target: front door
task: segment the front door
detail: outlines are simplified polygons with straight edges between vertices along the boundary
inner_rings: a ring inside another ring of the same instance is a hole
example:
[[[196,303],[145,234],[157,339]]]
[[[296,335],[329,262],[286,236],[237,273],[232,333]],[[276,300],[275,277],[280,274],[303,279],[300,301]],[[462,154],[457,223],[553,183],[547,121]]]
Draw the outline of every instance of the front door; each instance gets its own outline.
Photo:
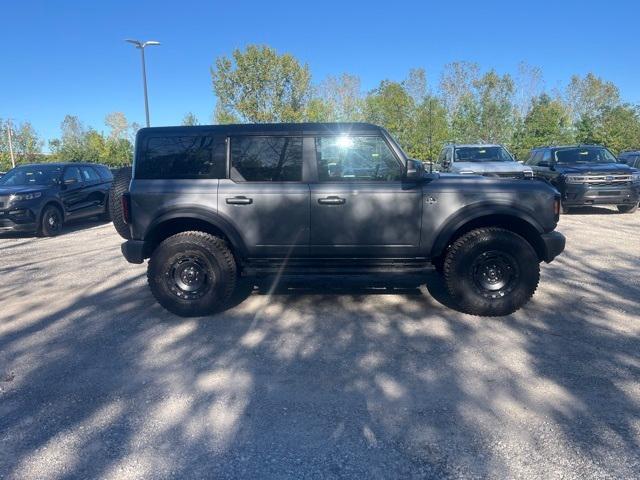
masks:
[[[283,136],[238,136],[230,138],[230,179],[220,180],[218,192],[218,212],[231,223],[243,238],[250,257],[272,257],[303,256],[308,253],[309,231],[309,186],[303,179],[303,137]]]
[[[310,184],[311,192],[311,216],[310,253],[317,256],[340,257],[377,257],[398,258],[414,256],[419,248],[422,208],[422,185],[418,182],[407,182],[403,180],[404,167],[382,136],[376,135],[348,136],[319,136],[315,138],[315,149],[318,181]]]

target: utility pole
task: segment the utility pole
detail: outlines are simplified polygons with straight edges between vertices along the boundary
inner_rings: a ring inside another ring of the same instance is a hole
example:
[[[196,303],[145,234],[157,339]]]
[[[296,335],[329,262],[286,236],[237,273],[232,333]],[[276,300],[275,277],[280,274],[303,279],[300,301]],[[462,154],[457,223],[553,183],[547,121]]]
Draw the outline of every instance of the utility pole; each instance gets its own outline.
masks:
[[[12,143],[12,125],[10,120],[7,121],[8,141],[10,153],[10,157],[12,165],[12,168],[15,168],[15,160]]]
[[[148,101],[147,88],[146,70],[145,59],[145,54],[144,49],[148,46],[153,46],[160,45],[160,42],[154,41],[147,41],[143,42],[138,40],[128,39],[124,41],[132,44],[141,51],[142,71],[143,80],[144,98],[145,107],[146,125],[148,128],[150,125],[150,121]]]

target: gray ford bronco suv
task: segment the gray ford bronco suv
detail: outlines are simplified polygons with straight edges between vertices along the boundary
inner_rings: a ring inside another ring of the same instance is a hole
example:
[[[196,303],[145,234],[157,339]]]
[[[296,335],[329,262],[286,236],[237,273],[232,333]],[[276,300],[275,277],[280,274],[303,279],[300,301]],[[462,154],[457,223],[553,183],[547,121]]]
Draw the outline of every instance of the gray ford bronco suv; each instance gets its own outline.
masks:
[[[262,124],[143,128],[138,132],[132,171],[115,176],[113,196],[121,198],[120,213],[113,215],[115,228],[127,239],[121,249],[128,262],[141,263],[148,258],[148,280],[152,293],[165,309],[182,316],[203,316],[224,308],[240,276],[297,275],[354,275],[417,274],[434,266],[444,275],[446,286],[458,309],[474,315],[498,316],[512,313],[527,302],[538,287],[540,262],[550,262],[564,250],[565,238],[555,230],[560,208],[558,191],[546,183],[498,179],[472,175],[426,174],[420,161],[410,159],[382,127],[364,123],[318,124]]]

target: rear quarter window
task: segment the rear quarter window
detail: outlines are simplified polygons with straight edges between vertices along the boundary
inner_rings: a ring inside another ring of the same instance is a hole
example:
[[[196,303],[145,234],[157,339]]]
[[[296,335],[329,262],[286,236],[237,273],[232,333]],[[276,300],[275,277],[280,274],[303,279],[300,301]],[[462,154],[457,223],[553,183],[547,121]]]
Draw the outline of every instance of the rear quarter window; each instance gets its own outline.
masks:
[[[143,139],[143,150],[137,154],[135,165],[135,178],[142,179],[215,179],[224,177],[226,168],[226,142],[224,136],[202,135],[154,135]]]

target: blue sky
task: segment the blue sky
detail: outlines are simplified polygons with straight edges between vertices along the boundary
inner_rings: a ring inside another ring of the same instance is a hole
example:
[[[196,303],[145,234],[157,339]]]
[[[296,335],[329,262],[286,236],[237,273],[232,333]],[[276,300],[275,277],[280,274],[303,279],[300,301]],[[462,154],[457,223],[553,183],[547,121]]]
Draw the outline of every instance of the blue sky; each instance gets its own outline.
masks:
[[[186,112],[193,111],[202,122],[210,122],[215,103],[209,70],[215,58],[251,43],[267,44],[282,52],[289,52],[309,64],[315,81],[344,72],[360,75],[364,89],[374,88],[381,79],[403,79],[411,67],[425,67],[431,84],[437,83],[444,64],[457,60],[474,61],[500,72],[515,72],[520,60],[543,68],[547,89],[564,86],[571,75],[593,72],[618,84],[625,100],[640,103],[640,36],[635,25],[640,15],[640,3],[632,0],[586,1],[541,0],[519,1],[348,1],[234,1],[92,1],[18,0],[3,2],[0,24],[0,117],[31,122],[43,138],[59,136],[59,124],[66,113],[78,115],[85,124],[104,131],[104,116],[111,111],[123,111],[131,121],[144,122],[139,52],[124,42],[124,38],[157,39],[164,45],[146,50],[152,125],[178,124]]]

